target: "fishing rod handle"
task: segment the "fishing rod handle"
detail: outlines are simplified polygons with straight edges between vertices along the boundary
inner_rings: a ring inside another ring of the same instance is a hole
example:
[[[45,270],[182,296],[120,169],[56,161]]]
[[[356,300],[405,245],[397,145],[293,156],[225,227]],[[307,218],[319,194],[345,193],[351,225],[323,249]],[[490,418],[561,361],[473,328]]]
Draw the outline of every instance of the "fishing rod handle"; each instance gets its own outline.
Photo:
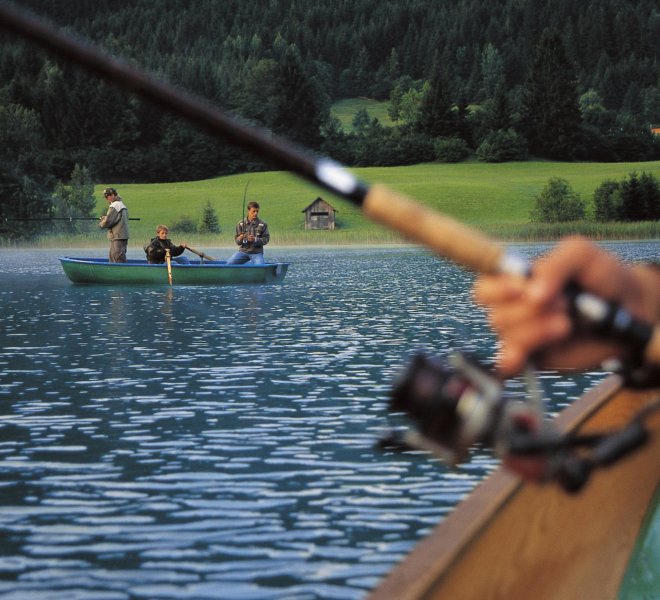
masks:
[[[651,338],[646,348],[645,353],[645,358],[649,363],[660,366],[660,326],[655,326],[651,335]]]
[[[426,246],[461,265],[479,273],[494,274],[510,270],[504,266],[509,259],[500,245],[474,229],[466,226],[451,218],[435,211],[394,192],[383,185],[374,185],[369,188],[362,205],[364,213],[374,220],[401,233],[407,237]]]
[[[363,203],[363,210],[367,216],[431,248],[443,256],[479,273],[488,274],[505,273],[527,277],[531,271],[526,261],[506,253],[502,247],[477,231],[390,190],[381,184],[369,187]],[[635,319],[626,309],[573,287],[569,295],[577,313],[596,330],[607,336],[612,336],[642,353],[647,363],[660,365],[660,327]]]
[[[629,312],[617,303],[607,301],[582,290],[574,286],[569,286],[567,294],[577,315],[581,317],[588,323],[594,324],[594,329],[621,341],[640,353],[645,363],[655,365],[660,365],[660,325],[655,326],[636,318]]]

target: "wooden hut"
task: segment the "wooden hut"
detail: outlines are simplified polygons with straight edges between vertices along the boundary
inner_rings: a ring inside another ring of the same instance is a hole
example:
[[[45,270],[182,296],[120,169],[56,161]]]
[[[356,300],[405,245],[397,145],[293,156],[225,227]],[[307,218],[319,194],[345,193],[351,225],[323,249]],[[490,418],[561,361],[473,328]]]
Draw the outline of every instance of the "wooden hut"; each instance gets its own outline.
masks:
[[[328,203],[318,196],[315,200],[302,211],[305,215],[305,229],[328,230],[335,230],[335,214],[337,211]]]

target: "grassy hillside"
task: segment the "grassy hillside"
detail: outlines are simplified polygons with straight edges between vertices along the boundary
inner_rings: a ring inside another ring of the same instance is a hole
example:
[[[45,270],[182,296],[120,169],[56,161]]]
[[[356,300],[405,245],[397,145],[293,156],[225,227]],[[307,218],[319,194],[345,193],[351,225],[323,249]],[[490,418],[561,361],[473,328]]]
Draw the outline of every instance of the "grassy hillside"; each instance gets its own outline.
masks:
[[[335,116],[340,120],[343,128],[347,132],[353,132],[352,122],[356,114],[362,109],[366,110],[371,119],[377,118],[382,125],[387,126],[394,125],[387,112],[390,105],[390,101],[380,101],[364,98],[352,98],[339,101],[333,104],[331,112]]]
[[[248,182],[247,200],[257,200],[262,206],[261,216],[269,223],[273,244],[289,245],[327,243],[382,243],[398,241],[400,237],[366,220],[357,207],[287,173],[281,171],[229,176],[201,181],[160,184],[139,184],[121,185],[108,182],[96,187],[98,214],[105,212],[107,205],[100,192],[107,185],[115,185],[129,208],[131,217],[140,217],[140,222],[131,222],[132,240],[148,240],[159,223],[171,224],[184,215],[199,221],[206,202],[210,200],[217,213],[223,232],[214,236],[181,235],[172,229],[171,238],[213,246],[231,246],[234,226],[241,217],[245,187]],[[454,164],[426,164],[404,167],[354,169],[355,174],[369,183],[382,183],[448,215],[506,239],[526,239],[525,231],[537,229],[528,226],[529,214],[539,193],[551,177],[564,177],[578,193],[590,203],[595,188],[607,179],[620,179],[632,172],[649,172],[660,180],[660,162],[604,164],[600,163],[564,163],[531,161],[518,163],[488,164],[473,162]],[[320,194],[337,209],[338,230],[333,231],[304,231],[302,210]],[[622,225],[609,237],[660,237],[660,227],[656,222],[636,231]],[[105,243],[101,232],[92,231],[91,240]],[[546,237],[553,237],[553,228],[547,229]]]

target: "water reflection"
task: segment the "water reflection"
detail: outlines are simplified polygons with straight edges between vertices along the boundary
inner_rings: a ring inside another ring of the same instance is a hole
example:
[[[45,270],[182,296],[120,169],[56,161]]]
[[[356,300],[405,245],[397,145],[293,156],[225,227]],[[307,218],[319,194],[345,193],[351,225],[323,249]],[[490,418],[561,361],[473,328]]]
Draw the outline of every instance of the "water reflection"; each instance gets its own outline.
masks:
[[[413,249],[297,251],[286,256],[293,264],[283,285],[224,288],[73,286],[64,278],[53,252],[2,253],[0,263],[3,278],[0,347],[0,592],[10,597],[151,598],[363,598],[369,589],[495,465],[489,456],[475,452],[471,464],[454,473],[420,453],[378,454],[372,445],[384,424],[385,405],[391,379],[412,352],[421,348],[438,354],[459,347],[490,355],[494,342],[481,313],[470,304],[470,274]],[[566,379],[549,372],[542,378],[556,412],[603,373]],[[520,382],[512,381],[511,393],[522,393]]]

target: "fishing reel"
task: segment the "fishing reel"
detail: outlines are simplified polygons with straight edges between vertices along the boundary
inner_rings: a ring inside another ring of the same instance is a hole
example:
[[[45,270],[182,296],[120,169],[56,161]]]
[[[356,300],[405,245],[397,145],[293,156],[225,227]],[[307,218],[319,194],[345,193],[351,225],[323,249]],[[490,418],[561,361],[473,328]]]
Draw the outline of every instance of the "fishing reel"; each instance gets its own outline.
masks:
[[[394,429],[379,441],[380,449],[407,450],[426,450],[453,466],[468,460],[470,447],[479,446],[492,449],[505,465],[524,478],[538,482],[557,481],[566,491],[576,492],[584,486],[595,468],[611,464],[644,444],[649,436],[643,424],[644,415],[640,415],[623,430],[606,434],[586,435],[560,434],[544,418],[543,403],[535,376],[527,374],[527,396],[523,399],[508,397],[495,374],[475,359],[464,354],[456,353],[444,358],[417,354],[395,383],[390,400],[389,412],[405,414],[414,424],[414,428]]]

